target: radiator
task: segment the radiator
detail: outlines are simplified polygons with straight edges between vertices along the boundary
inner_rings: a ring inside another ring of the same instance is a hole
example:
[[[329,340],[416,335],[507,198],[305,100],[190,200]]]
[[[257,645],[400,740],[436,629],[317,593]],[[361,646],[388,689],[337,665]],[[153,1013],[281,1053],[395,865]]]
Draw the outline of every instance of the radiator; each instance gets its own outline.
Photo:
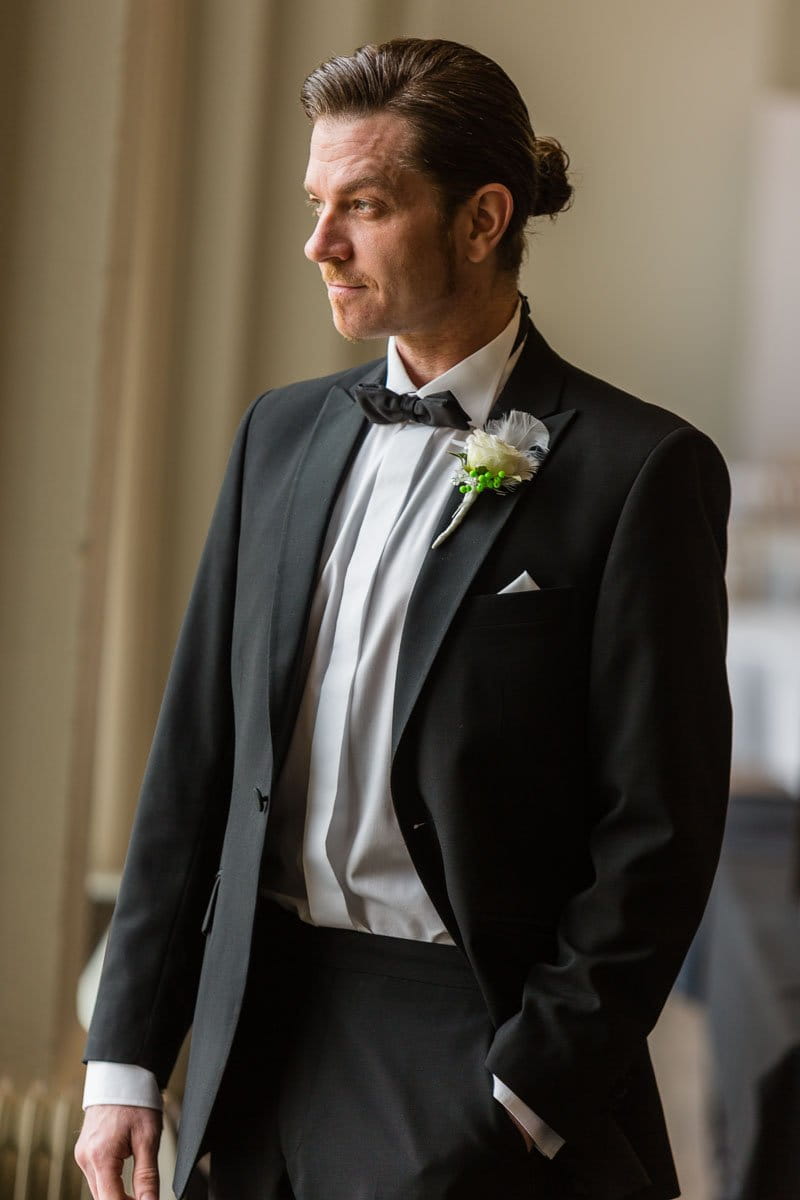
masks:
[[[90,1190],[73,1158],[74,1146],[82,1120],[81,1106],[74,1091],[61,1093],[50,1091],[42,1084],[33,1084],[24,1093],[16,1091],[9,1081],[0,1081],[0,1200],[91,1200]]]
[[[74,1089],[59,1092],[40,1083],[33,1084],[24,1092],[17,1090],[9,1080],[0,1080],[0,1200],[91,1200],[90,1190],[74,1159],[74,1148],[83,1119],[79,1095]],[[170,1183],[174,1172],[176,1149],[176,1128],[179,1111],[168,1093],[165,1097],[164,1122],[158,1156],[161,1200],[173,1198]],[[203,1171],[195,1171],[187,1195],[205,1199],[206,1190]],[[128,1158],[123,1171],[123,1184],[131,1195],[132,1160]]]

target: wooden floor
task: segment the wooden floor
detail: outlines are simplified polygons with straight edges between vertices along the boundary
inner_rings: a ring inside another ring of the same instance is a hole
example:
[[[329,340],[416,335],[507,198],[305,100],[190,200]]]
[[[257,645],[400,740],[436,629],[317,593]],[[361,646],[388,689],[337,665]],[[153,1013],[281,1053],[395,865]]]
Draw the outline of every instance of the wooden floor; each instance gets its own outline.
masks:
[[[702,1007],[674,993],[670,998],[650,1039],[650,1046],[667,1119],[668,1128],[682,1188],[682,1200],[714,1200],[714,1193],[710,1145],[707,1129],[706,1108],[708,1057],[704,1011]]]

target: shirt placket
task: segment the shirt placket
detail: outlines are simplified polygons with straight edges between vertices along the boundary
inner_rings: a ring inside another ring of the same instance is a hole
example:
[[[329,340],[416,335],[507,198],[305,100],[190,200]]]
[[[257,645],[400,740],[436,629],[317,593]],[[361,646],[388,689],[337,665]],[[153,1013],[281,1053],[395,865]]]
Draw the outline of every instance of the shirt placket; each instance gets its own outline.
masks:
[[[324,721],[316,720],[309,757],[308,798],[303,844],[303,864],[308,887],[309,914],[313,923],[348,927],[351,923],[345,896],[328,852],[328,836],[338,804],[349,804],[348,820],[358,822],[358,797],[349,795],[346,763],[343,758],[354,682],[365,625],[369,618],[370,600],[385,545],[402,510],[414,471],[432,431],[416,426],[397,426],[386,439],[387,445],[346,572],[329,661],[320,690],[318,712],[327,714]]]

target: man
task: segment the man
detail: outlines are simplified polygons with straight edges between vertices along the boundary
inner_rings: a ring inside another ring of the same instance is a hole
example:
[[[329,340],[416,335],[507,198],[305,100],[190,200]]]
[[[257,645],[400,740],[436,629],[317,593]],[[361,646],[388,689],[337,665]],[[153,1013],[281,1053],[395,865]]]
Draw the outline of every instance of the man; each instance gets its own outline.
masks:
[[[561,210],[571,197],[560,146],[534,136],[520,93],[495,63],[458,44],[410,39],[369,47],[322,65],[304,84],[303,103],[313,125],[306,189],[317,220],[305,254],[321,268],[337,329],[350,340],[390,337],[387,359],[269,393],[251,405],[238,434],[172,669],[145,780],[88,1045],[87,1117],[77,1153],[97,1200],[121,1196],[120,1161],[134,1152],[136,1200],[154,1196],[159,1097],[190,1022],[193,1032],[175,1185],[180,1195],[197,1154],[209,1147],[217,1200],[435,1200],[439,1198],[676,1197],[678,1190],[646,1044],[705,904],[719,847],[728,781],[729,713],[724,671],[726,470],[712,443],[680,418],[627,396],[560,360],[530,323],[516,287],[527,218]]]

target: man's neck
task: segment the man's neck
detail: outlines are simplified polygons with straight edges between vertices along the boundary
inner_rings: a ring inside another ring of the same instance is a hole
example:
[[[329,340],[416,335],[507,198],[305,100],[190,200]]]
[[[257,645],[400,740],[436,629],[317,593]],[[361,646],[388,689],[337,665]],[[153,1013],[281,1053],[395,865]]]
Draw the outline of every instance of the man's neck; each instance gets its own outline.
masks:
[[[491,341],[505,328],[512,316],[518,300],[516,286],[490,297],[476,298],[463,306],[454,305],[452,314],[444,325],[431,332],[411,335],[399,334],[395,336],[395,345],[411,380],[417,388],[441,375]]]

